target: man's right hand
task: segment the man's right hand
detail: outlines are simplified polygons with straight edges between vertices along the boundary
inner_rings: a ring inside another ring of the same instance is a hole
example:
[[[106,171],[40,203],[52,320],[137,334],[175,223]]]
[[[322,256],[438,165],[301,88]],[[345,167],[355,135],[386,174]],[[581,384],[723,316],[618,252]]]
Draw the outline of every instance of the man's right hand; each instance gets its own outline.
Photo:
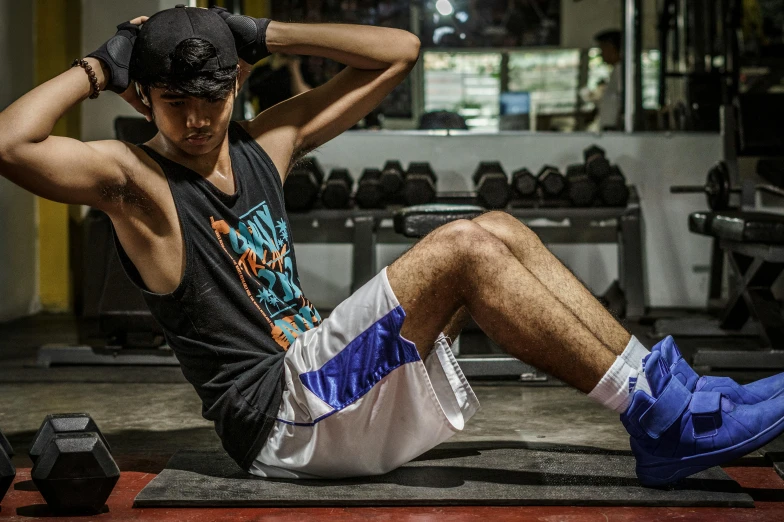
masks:
[[[231,31],[235,41],[235,45],[237,52],[239,58],[249,64],[254,65],[260,60],[271,54],[268,49],[266,43],[266,30],[271,21],[270,19],[260,18],[255,18],[243,15],[235,15],[226,9],[221,7],[214,6],[209,9],[216,13],[224,19]]]
[[[102,61],[109,73],[106,82],[105,88],[120,94],[125,93],[129,88],[130,81],[129,74],[129,64],[134,43],[141,26],[149,17],[142,16],[116,26],[118,30],[116,34],[95,51],[87,55]]]

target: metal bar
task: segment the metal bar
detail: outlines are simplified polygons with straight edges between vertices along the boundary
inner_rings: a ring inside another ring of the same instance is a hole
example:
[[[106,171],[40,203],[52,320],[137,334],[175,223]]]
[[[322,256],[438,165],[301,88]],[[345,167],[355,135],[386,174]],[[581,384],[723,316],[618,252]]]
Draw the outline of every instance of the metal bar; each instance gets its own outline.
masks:
[[[585,104],[587,103],[580,94],[583,88],[587,87],[589,71],[589,49],[585,48],[580,51],[579,67],[577,75],[578,85],[575,94],[575,106],[577,115],[577,125],[576,130],[585,130],[586,126],[586,116],[583,115],[583,109]]]
[[[558,221],[569,219],[579,219],[595,221],[602,221],[620,217],[626,214],[628,207],[591,207],[587,208],[575,207],[540,208],[512,207],[502,210],[515,217],[535,219],[543,218]],[[395,211],[404,207],[391,207],[387,209],[375,210],[363,210],[347,209],[343,210],[323,209],[315,209],[305,213],[290,213],[288,217],[291,224],[310,224],[315,221],[319,223],[337,221],[342,223],[346,220],[368,215],[377,219],[392,219]],[[638,204],[638,200],[630,198],[629,206]],[[381,227],[392,226],[381,223]]]
[[[412,116],[411,120],[414,125],[410,128],[417,128],[420,119],[425,110],[425,88],[424,59],[419,59],[409,74],[411,85],[411,94]],[[410,8],[410,25],[412,33],[422,38],[421,17],[421,8],[419,2],[409,2]]]
[[[748,320],[750,316],[750,312],[747,302],[744,297],[749,280],[757,272],[764,262],[761,258],[751,260],[751,264],[747,266],[741,266],[738,256],[743,255],[733,251],[728,257],[730,266],[737,279],[735,286],[720,317],[720,327],[727,329],[740,329]]]
[[[712,369],[732,369],[732,368],[753,370],[757,369],[762,370],[779,370],[784,368],[784,350],[762,350],[758,351],[736,350],[731,351],[715,350],[699,350],[694,357],[694,365],[708,367]]]
[[[668,71],[668,62],[669,38],[671,27],[670,13],[673,0],[665,0],[660,14],[659,25],[659,42],[660,52],[659,75],[659,108],[665,108],[667,100],[667,85],[666,78]]]
[[[757,337],[758,335],[756,328],[751,322],[747,322],[740,330],[730,330],[720,328],[718,319],[698,315],[680,318],[665,318],[657,320],[654,326],[653,333],[653,337],[659,339],[663,338],[668,335],[672,335],[676,338],[681,337],[711,337],[728,338]]]
[[[354,219],[354,231],[353,254],[352,273],[351,292],[353,293],[368,281],[375,275],[376,265],[376,219],[370,216],[363,216]]]
[[[719,240],[715,238],[712,241],[711,263],[710,270],[709,289],[707,305],[709,309],[721,298],[723,270],[724,266],[724,252],[720,247]]]
[[[726,240],[722,240],[720,244],[721,248],[729,252],[735,252],[749,257],[760,258],[766,261],[775,262],[784,262],[784,247],[780,246],[758,243],[744,243]]]
[[[512,377],[519,378],[525,374],[538,374],[537,369],[517,359],[506,356],[482,356],[462,357],[456,357],[460,367],[464,374],[467,378]],[[545,374],[541,374],[544,381],[548,380]]]
[[[637,99],[641,93],[637,90],[640,59],[639,51],[637,43],[639,39],[639,0],[624,0],[624,54],[623,59],[624,67],[623,71],[624,75],[623,89],[624,95],[624,131],[630,133],[636,130],[635,125],[637,121]]]
[[[644,221],[638,206],[622,218],[617,232],[618,250],[618,258],[619,281],[626,300],[626,317],[634,319],[645,315],[646,308],[644,254]]]
[[[634,131],[646,130],[646,121],[643,106],[642,64],[643,44],[642,38],[643,34],[643,18],[644,14],[642,6],[643,0],[636,0],[634,21],[635,25],[634,40],[634,63],[635,61],[634,76],[635,107],[634,114]]]
[[[725,104],[720,109],[720,114],[721,122],[720,131],[723,148],[722,158],[726,164],[730,179],[730,186],[734,187],[738,187],[742,186],[739,170],[738,157],[738,120],[735,106],[731,104]],[[745,199],[742,194],[741,199]]]
[[[179,366],[179,362],[173,352],[166,346],[157,349],[137,350],[124,348],[112,349],[104,349],[83,345],[72,346],[68,345],[49,344],[39,347],[36,364],[41,367],[49,367],[53,365],[99,365],[103,366],[112,365],[155,366]]]

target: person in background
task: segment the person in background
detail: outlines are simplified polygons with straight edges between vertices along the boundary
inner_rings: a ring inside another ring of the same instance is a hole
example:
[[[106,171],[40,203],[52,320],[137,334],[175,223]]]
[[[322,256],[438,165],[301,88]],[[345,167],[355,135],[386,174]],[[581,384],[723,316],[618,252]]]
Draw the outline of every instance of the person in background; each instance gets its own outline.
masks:
[[[617,65],[621,62],[621,47],[622,33],[618,30],[606,30],[599,33],[594,37],[600,48],[603,61],[612,67],[612,71],[598,103],[599,130],[617,130],[621,128],[622,100],[621,66]]]

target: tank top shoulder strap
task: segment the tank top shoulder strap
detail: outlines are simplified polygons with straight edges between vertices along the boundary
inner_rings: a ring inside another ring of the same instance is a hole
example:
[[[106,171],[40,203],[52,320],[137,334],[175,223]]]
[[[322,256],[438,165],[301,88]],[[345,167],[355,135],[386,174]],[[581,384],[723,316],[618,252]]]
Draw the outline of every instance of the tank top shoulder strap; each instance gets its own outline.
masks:
[[[145,144],[138,144],[137,146],[143,150],[154,160],[163,168],[164,166],[171,167],[183,168],[183,166],[167,158]],[[163,169],[166,171],[167,169]]]

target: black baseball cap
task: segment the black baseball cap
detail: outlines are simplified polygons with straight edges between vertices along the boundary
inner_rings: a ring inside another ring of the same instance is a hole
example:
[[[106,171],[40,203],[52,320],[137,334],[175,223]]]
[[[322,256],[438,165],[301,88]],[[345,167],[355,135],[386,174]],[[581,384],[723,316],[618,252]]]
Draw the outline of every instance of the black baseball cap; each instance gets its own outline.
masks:
[[[179,3],[175,8],[160,11],[149,18],[142,26],[133,47],[129,68],[130,79],[142,82],[148,78],[181,74],[192,74],[196,72],[210,72],[232,67],[238,65],[238,58],[232,33],[225,21],[215,12],[200,8],[190,8]],[[172,53],[181,42],[191,38],[199,38],[212,44],[217,52],[217,56],[207,61],[199,71],[189,70],[176,70],[178,66],[172,63]]]

